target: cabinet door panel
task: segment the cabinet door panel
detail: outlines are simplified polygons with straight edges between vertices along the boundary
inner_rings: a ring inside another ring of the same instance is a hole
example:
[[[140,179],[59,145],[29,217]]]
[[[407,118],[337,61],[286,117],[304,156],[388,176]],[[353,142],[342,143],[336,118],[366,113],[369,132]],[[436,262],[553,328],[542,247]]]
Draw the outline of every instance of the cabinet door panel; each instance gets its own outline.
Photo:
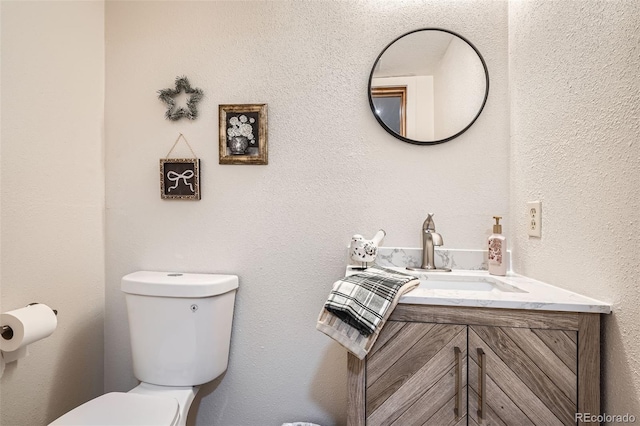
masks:
[[[405,343],[412,340],[409,336],[405,336],[403,342],[392,338],[386,342],[386,351],[380,349],[367,357],[366,414],[368,426],[390,425],[403,415],[420,420],[416,423],[403,424],[419,424],[426,421],[448,403],[455,404],[457,370],[455,369],[457,356],[454,347],[460,348],[461,366],[464,366],[464,355],[466,351],[467,326],[415,323],[411,332],[420,336],[408,350]],[[404,352],[402,357],[391,363],[374,359],[382,354],[395,352],[396,350]],[[456,417],[452,406],[449,415],[452,425],[458,421],[460,416]],[[462,390],[466,385],[466,374],[462,374]],[[369,377],[377,377],[376,381],[370,381]],[[466,407],[466,396],[463,403]],[[429,392],[431,396],[424,396]]]
[[[531,360],[567,397],[567,398],[575,404],[577,400],[577,376],[554,352],[532,329],[519,328],[502,329],[514,342]],[[554,330],[546,330],[557,336],[566,336],[562,331]],[[573,345],[573,352],[577,355],[576,345]],[[576,362],[574,368],[578,367]]]
[[[435,426],[448,425],[456,425],[461,419],[466,426],[467,404],[467,392],[466,388],[467,378],[467,361],[466,342],[461,339],[457,342],[462,346],[454,346],[454,350],[451,355],[454,360],[454,365],[436,384],[429,389],[391,425],[395,426],[422,425],[431,425]],[[455,347],[460,351],[456,352]]]
[[[384,326],[379,335],[375,343],[371,348],[369,352],[369,358],[377,351],[384,347],[388,341],[395,337],[399,331],[403,329],[405,326],[413,324],[409,322],[395,321],[387,321]]]
[[[483,374],[494,382],[525,415],[531,423],[550,425],[575,424],[574,415],[577,405],[577,401],[567,396],[556,383],[545,374],[545,370],[550,371],[560,368],[556,365],[552,367],[543,364],[542,368],[524,351],[516,343],[520,338],[521,330],[504,327],[492,327],[470,326],[469,331],[469,350],[470,358],[476,363],[476,367],[480,365],[476,348],[482,348],[486,354],[486,370]],[[493,396],[487,387],[486,403],[492,404]],[[470,412],[471,416],[479,423],[475,412]],[[534,358],[539,362],[544,362],[537,354]],[[473,390],[477,394],[481,393],[476,385]],[[500,413],[499,409],[494,405],[493,412]]]
[[[425,421],[420,423],[398,423],[398,426],[420,425],[425,426],[456,426],[462,424],[466,425],[466,415],[460,419],[452,415],[455,404],[454,399],[449,399],[435,414]]]
[[[505,393],[500,387],[496,385],[489,374],[484,376],[486,393],[488,398],[485,404],[485,415],[482,423],[484,426],[495,425],[503,425],[536,426]],[[480,370],[476,361],[473,357],[469,357],[469,374],[468,378],[469,384],[469,408],[470,418],[476,418],[479,407],[480,398],[477,392],[479,388],[479,378]]]
[[[532,331],[553,351],[574,374],[577,374],[577,353],[576,349],[577,345],[577,331],[564,331],[560,332],[557,330],[533,329]]]
[[[434,324],[397,322],[390,322],[385,325],[379,337],[367,358],[367,383],[373,383],[379,379],[381,375],[385,374],[389,366],[394,364],[401,358],[433,328]],[[378,347],[378,343],[381,337],[386,337],[390,334],[392,335],[389,339],[385,339],[384,344]],[[401,327],[396,326],[400,323]],[[390,330],[389,325],[393,326]]]

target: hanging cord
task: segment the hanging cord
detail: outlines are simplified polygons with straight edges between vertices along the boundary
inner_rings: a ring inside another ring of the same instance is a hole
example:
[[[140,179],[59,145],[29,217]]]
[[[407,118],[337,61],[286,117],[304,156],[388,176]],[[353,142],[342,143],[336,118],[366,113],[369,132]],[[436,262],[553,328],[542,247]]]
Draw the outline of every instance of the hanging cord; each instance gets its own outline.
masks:
[[[189,148],[192,154],[193,154],[193,158],[197,158],[196,154],[195,153],[187,140],[181,132],[178,137],[172,147],[167,154],[165,158],[167,159],[170,157],[169,156],[176,146],[181,138],[182,138]]]

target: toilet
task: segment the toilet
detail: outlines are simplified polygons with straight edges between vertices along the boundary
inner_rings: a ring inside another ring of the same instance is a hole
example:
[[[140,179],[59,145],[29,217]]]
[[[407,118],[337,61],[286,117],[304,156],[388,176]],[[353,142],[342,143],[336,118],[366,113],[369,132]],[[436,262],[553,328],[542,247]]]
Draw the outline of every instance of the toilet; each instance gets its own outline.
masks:
[[[200,385],[214,380],[227,369],[235,296],[238,286],[238,277],[234,275],[139,271],[123,276],[120,289],[125,293],[129,324],[134,374],[141,383],[129,392],[112,392],[96,398],[76,408],[53,421],[49,426],[92,426],[96,425],[165,426],[186,426],[187,414]]]

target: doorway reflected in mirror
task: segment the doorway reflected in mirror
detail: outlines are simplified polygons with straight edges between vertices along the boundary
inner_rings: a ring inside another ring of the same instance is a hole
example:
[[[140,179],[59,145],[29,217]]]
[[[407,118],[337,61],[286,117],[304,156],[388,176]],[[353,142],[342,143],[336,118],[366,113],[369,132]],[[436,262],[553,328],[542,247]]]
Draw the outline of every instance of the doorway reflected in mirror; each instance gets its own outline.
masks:
[[[375,108],[376,113],[393,131],[402,136],[406,136],[406,100],[407,86],[398,86],[396,87],[376,87],[371,89],[371,94]]]

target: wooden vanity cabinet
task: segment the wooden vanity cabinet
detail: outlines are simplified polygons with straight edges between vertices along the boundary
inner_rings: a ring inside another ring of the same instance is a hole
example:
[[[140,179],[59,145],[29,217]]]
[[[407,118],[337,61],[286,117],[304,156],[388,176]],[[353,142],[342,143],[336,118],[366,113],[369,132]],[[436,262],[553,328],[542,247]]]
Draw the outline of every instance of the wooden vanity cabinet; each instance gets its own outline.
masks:
[[[348,426],[487,425],[576,425],[575,413],[600,414],[599,314],[501,309],[450,307],[400,304],[396,308],[367,357],[362,361],[350,354],[348,361],[349,402]]]

